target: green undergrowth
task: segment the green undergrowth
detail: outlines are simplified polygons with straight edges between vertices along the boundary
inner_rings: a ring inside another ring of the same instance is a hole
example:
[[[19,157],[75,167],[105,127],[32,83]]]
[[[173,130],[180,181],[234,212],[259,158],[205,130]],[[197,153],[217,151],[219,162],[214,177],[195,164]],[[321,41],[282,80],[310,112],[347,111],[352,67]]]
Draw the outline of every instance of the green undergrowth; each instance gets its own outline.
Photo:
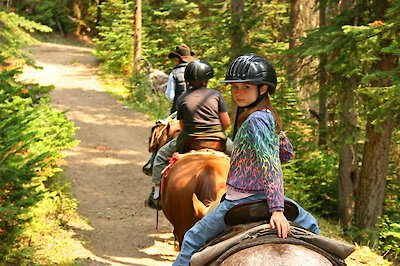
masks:
[[[369,265],[374,265],[386,266],[395,265],[384,258],[375,251],[367,246],[360,245],[353,241],[351,241],[349,237],[344,234],[338,222],[337,221],[316,216],[321,230],[321,235],[338,241],[343,242],[354,245],[355,250],[345,261],[348,266]]]
[[[153,92],[151,91],[149,82],[145,74],[126,80],[118,76],[110,74],[103,73],[101,75],[103,85],[109,94],[118,99],[125,105],[146,115],[150,119],[154,120],[163,119],[169,115],[169,111],[172,105],[161,92]]]
[[[46,184],[47,188],[50,192],[45,194],[42,200],[29,210],[30,222],[23,234],[20,236],[19,247],[15,249],[14,256],[18,254],[18,263],[22,265],[74,265],[82,250],[81,240],[77,238],[76,231],[85,230],[92,230],[87,222],[79,217],[77,213],[77,202],[72,195],[70,181],[65,174],[59,174]]]

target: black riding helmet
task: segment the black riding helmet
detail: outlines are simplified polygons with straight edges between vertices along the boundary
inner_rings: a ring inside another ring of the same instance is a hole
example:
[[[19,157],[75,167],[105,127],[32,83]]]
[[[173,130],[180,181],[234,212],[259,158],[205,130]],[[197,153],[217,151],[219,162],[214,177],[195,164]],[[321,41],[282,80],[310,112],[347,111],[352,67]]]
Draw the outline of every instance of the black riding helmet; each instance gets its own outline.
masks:
[[[233,61],[230,65],[226,73],[225,79],[222,83],[231,83],[240,82],[258,85],[259,89],[263,85],[268,85],[268,92],[271,96],[275,91],[277,84],[277,78],[275,70],[273,66],[269,61],[262,57],[258,55],[254,54],[248,54],[240,56]]]
[[[254,54],[248,54],[237,57],[230,65],[227,70],[225,80],[221,83],[247,83],[257,85],[258,89],[258,96],[256,100],[252,103],[244,107],[237,107],[237,110],[234,128],[233,137],[235,137],[237,130],[237,123],[240,113],[243,112],[244,108],[251,108],[255,106],[263,99],[269,94],[272,95],[275,91],[277,84],[277,79],[276,72],[273,66],[269,61],[262,57],[258,55]],[[268,91],[261,95],[261,87],[264,85],[268,85]]]
[[[196,60],[188,64],[185,69],[184,77],[186,82],[195,81],[207,81],[213,77],[214,77],[214,71],[210,64],[205,60],[199,59],[201,60]]]

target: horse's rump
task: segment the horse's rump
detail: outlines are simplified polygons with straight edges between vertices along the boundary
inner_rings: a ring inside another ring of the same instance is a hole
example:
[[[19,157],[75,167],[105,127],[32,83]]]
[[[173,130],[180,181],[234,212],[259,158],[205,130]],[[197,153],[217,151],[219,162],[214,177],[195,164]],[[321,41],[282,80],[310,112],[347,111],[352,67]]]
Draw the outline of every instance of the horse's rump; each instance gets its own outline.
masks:
[[[209,203],[218,199],[226,192],[226,179],[229,166],[229,158],[222,153],[213,151],[209,152],[200,151],[186,154],[179,159],[170,169],[163,186],[164,191],[161,195],[163,210],[164,214],[174,227],[174,234],[181,245],[185,232],[204,216],[206,208]]]
[[[273,258],[270,265],[303,265],[306,261],[310,265],[345,265],[344,259],[354,251],[354,247],[350,245],[320,236],[314,234],[305,229],[292,225],[290,234],[285,239],[277,237],[276,230],[272,230],[267,222],[264,222],[230,227],[226,234],[211,241],[197,253],[194,254],[191,261],[191,265],[214,265],[218,264],[227,265],[267,265],[269,259]]]

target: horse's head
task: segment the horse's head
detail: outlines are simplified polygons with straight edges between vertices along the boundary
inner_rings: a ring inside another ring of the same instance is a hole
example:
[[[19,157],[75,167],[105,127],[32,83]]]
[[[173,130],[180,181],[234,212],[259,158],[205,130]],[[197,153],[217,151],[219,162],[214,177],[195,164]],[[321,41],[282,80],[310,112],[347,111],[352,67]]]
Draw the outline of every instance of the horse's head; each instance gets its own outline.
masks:
[[[174,138],[176,138],[180,131],[181,131],[179,121],[175,120],[167,120],[169,121],[165,123],[157,122],[155,126],[152,127],[151,134],[149,138],[149,152],[154,153],[156,152],[164,145],[169,141]]]

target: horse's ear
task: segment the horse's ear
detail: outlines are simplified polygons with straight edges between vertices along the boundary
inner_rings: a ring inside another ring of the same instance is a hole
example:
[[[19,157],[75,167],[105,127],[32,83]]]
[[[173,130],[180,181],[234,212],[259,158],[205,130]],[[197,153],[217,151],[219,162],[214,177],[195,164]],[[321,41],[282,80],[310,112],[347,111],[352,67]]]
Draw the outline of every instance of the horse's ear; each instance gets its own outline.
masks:
[[[192,196],[192,200],[195,213],[195,217],[200,219],[203,218],[206,213],[207,209],[205,205],[198,199],[195,193],[193,193]]]

